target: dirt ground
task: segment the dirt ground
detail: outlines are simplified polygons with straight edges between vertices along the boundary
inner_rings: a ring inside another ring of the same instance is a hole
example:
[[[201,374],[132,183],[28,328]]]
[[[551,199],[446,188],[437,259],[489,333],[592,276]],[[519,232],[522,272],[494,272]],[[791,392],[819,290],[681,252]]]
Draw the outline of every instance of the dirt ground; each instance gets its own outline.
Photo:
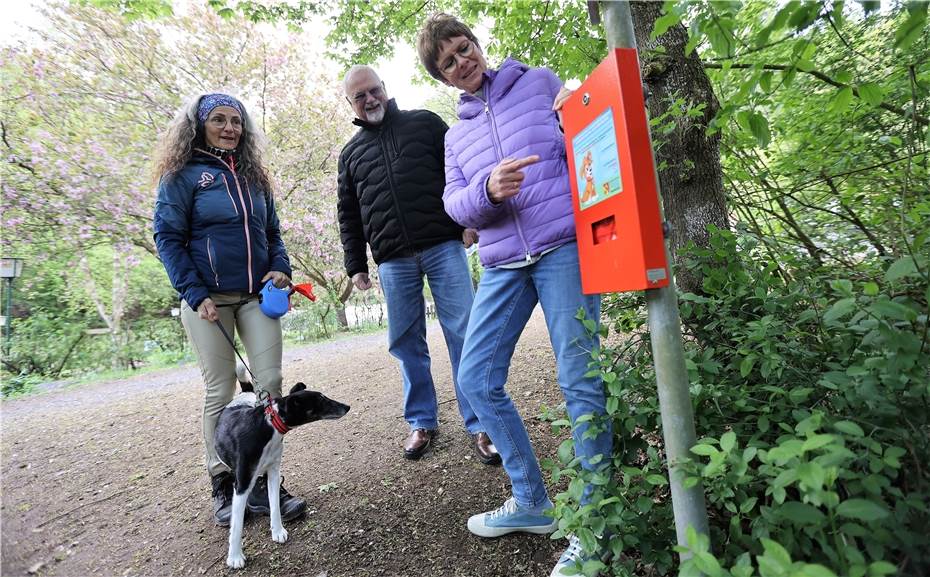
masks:
[[[499,506],[511,492],[502,468],[483,465],[473,456],[455,404],[448,357],[437,323],[429,326],[429,340],[440,407],[441,433],[433,450],[419,461],[403,460],[401,443],[408,430],[401,413],[399,368],[387,352],[384,333],[356,336],[285,351],[285,388],[298,381],[352,406],[342,420],[319,422],[295,430],[286,437],[283,470],[288,491],[308,498],[308,515],[286,525],[291,536],[285,545],[271,542],[268,517],[247,518],[243,545],[248,561],[236,575],[336,577],[442,577],[547,576],[566,543],[534,535],[515,535],[483,540],[466,531],[467,516]],[[212,523],[209,483],[204,467],[200,428],[202,384],[195,365],[120,380],[90,384],[2,403],[2,576],[230,575],[225,563],[228,532]],[[558,442],[547,423],[537,418],[541,404],[556,406],[561,402],[545,325],[538,309],[518,345],[508,387],[526,422],[540,457],[554,455]]]

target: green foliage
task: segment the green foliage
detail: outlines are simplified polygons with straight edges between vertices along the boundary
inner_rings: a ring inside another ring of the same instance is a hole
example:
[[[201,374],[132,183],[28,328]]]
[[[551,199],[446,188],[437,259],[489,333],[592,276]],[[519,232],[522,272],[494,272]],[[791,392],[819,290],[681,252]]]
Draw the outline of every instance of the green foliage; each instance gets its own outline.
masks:
[[[489,25],[489,40],[484,48],[491,57],[492,64],[510,56],[535,66],[548,66],[563,78],[584,78],[606,54],[607,46],[599,30],[590,25],[585,3],[578,0],[566,2],[488,2],[481,0],[437,0],[426,2],[415,0],[348,0],[332,17],[333,27],[326,41],[333,49],[329,56],[346,66],[358,63],[371,63],[392,53],[398,40],[415,46],[416,36],[426,18],[435,12],[446,12],[456,16],[481,33],[483,25]]]
[[[714,231],[709,248],[691,250],[689,265],[703,270],[703,293],[681,295],[681,312],[686,338],[686,360],[699,440],[688,463],[686,487],[703,482],[711,521],[710,540],[689,539],[690,560],[680,566],[681,575],[844,575],[923,574],[930,566],[924,531],[930,519],[930,477],[924,465],[930,460],[930,343],[927,339],[927,245],[915,245],[915,255],[883,263],[869,280],[833,278],[829,271],[810,268],[805,260],[784,258],[777,266],[768,259],[762,243],[750,235]],[[557,497],[560,534],[576,531],[593,550],[595,535],[612,535],[606,545],[614,552],[613,575],[637,574],[647,565],[663,575],[672,571],[672,519],[663,460],[658,402],[650,349],[638,297],[614,296],[604,304],[610,326],[624,337],[608,340],[597,360],[608,394],[607,409],[615,432],[614,476],[600,479],[575,468],[569,440],[559,451],[560,463],[552,465],[555,478],[570,477],[569,490]],[[578,509],[584,480],[595,483],[594,500]]]

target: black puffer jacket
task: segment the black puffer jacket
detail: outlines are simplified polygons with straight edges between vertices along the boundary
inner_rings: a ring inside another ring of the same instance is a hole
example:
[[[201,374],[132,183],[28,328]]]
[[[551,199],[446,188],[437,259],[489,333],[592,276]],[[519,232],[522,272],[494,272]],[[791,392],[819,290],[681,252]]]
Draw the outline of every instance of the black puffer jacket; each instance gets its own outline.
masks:
[[[461,239],[463,229],[445,213],[442,197],[445,185],[444,162],[444,136],[448,127],[436,114],[425,110],[400,111],[392,98],[387,104],[385,118],[379,126],[356,119],[355,124],[362,127],[343,148],[338,163],[338,214],[348,276],[368,271],[365,243],[370,245],[375,263],[380,263],[454,239]]]

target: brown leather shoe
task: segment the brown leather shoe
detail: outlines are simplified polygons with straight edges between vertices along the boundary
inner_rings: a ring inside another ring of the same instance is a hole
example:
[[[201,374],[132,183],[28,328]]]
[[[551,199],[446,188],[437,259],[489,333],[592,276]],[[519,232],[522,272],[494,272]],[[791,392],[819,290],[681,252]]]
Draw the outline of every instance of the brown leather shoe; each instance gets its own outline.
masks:
[[[422,428],[418,428],[411,431],[404,444],[404,456],[406,459],[417,460],[429,449],[432,439],[437,435],[437,431]]]
[[[472,435],[472,445],[480,461],[485,464],[490,465],[497,465],[501,464],[502,460],[500,455],[486,432],[480,432]]]

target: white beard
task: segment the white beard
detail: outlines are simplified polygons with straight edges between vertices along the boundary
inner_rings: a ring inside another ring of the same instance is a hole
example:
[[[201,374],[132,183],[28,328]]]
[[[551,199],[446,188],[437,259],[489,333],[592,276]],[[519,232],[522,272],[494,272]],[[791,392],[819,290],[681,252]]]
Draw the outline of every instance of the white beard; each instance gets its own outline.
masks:
[[[367,122],[374,124],[378,124],[382,122],[385,114],[385,108],[383,104],[376,109],[368,111],[365,111]]]

